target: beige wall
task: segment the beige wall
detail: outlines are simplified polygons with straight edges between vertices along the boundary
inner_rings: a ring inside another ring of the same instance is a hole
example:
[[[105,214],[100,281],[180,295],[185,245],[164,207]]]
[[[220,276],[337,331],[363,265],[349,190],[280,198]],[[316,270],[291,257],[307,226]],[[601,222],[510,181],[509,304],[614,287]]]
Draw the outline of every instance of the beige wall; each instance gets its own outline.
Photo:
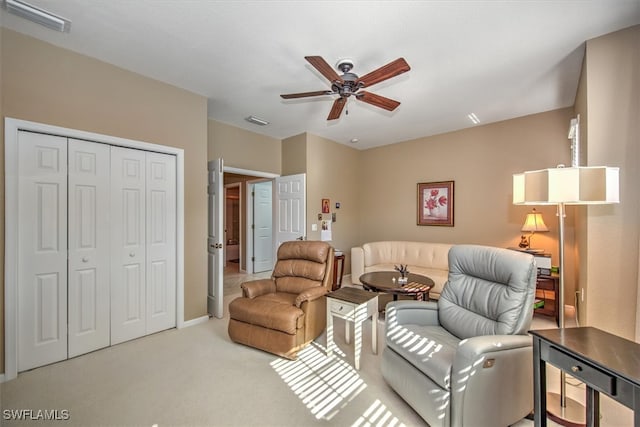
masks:
[[[1,64],[2,68],[1,92],[2,96],[2,112],[4,116],[120,137],[181,148],[185,150],[185,296],[184,310],[186,321],[206,314],[206,282],[207,272],[206,253],[207,111],[206,98],[177,88],[2,28]],[[4,152],[4,133],[1,134],[2,146],[0,152]],[[2,163],[0,176],[4,176],[4,161]],[[2,202],[2,218],[0,223],[4,222],[4,211]],[[4,349],[0,347],[0,355],[4,355]]]
[[[281,174],[281,141],[277,139],[255,133],[213,120],[208,120],[208,160],[223,158],[225,167],[231,167],[254,171],[265,172],[277,174]]]
[[[360,176],[360,242],[392,239],[418,241],[483,244],[501,247],[518,246],[520,231],[526,215],[532,208],[512,205],[512,174],[541,168],[554,167],[559,163],[568,164],[571,158],[567,133],[573,109],[567,108],[406,142],[367,150],[361,153]],[[417,183],[454,180],[454,227],[430,226],[417,226]],[[552,206],[541,206],[535,208],[542,213],[550,232],[536,234],[532,241],[534,247],[542,248],[553,255],[552,262],[557,265],[558,250],[556,209]],[[566,231],[567,243],[573,244],[573,221],[568,211]],[[573,275],[567,278],[567,295],[573,295]],[[566,264],[572,267],[573,257],[568,254]]]
[[[580,249],[586,247],[586,252],[580,256],[586,259],[580,272],[581,282],[588,291],[588,302],[586,306],[586,323],[634,340],[637,311],[638,273],[640,230],[639,216],[640,208],[640,195],[638,191],[640,155],[640,25],[608,35],[587,42],[585,66],[586,72],[587,148],[587,165],[620,166],[620,205],[589,206],[586,222],[586,234],[577,236],[583,240]]]
[[[317,215],[322,213],[321,206],[322,199],[330,199],[330,213],[322,215],[324,220],[331,220],[331,213],[336,213],[336,222],[332,224],[332,239],[330,243],[337,249],[341,249],[345,255],[344,274],[350,274],[350,248],[357,245],[359,240],[358,230],[360,221],[363,214],[359,205],[360,194],[363,188],[361,180],[360,165],[360,152],[352,148],[312,134],[307,134],[306,148],[307,198],[307,239],[312,240],[320,240],[321,223]],[[311,231],[312,224],[316,224],[318,231]],[[336,201],[340,203],[340,209],[335,208]]]
[[[307,169],[307,134],[303,133],[286,139],[282,141],[282,175],[291,175],[303,173],[306,173]]]

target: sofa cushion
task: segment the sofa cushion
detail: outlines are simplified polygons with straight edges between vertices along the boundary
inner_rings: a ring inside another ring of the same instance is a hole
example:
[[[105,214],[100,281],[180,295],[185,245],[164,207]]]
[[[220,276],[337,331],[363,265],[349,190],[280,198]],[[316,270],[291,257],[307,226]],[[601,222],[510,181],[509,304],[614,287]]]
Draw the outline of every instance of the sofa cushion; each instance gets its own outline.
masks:
[[[405,324],[387,332],[386,345],[400,355],[416,368],[422,372],[445,390],[450,389],[451,369],[458,345],[460,340],[439,326],[424,326]]]
[[[385,241],[383,242],[377,242],[367,243],[362,246],[364,251],[364,261],[365,267],[383,263],[390,264],[406,264],[418,266],[422,266],[437,269],[448,270],[448,252],[452,245],[448,244],[418,242],[396,241]]]
[[[271,293],[253,299],[243,298],[241,297],[234,300],[229,304],[229,309],[230,317],[235,320],[276,330],[292,335],[296,334],[297,330],[304,327],[305,313],[293,304],[296,295],[280,293]]]

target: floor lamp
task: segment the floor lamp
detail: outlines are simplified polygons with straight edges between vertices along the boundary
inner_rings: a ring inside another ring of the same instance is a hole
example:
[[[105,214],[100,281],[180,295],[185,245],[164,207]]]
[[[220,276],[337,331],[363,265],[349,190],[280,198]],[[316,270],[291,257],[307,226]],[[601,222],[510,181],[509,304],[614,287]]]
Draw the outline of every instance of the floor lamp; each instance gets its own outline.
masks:
[[[559,318],[559,327],[564,329],[564,271],[564,229],[565,205],[581,205],[619,203],[619,169],[611,167],[581,167],[577,166],[567,167],[561,167],[531,171],[513,175],[513,204],[526,205],[557,205],[559,244]],[[560,393],[548,393],[547,398],[548,416],[560,424],[569,426],[584,425],[586,420],[584,406],[566,396],[566,387],[565,372],[561,371]]]

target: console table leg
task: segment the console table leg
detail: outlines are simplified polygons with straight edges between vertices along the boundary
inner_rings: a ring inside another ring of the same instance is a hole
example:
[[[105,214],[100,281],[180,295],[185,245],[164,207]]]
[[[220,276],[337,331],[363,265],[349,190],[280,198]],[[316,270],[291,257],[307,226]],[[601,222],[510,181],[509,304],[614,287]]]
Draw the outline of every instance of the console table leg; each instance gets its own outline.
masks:
[[[600,409],[599,398],[599,392],[595,390],[587,384],[586,391],[586,425],[588,426],[599,427],[600,423],[600,414],[599,407]]]
[[[534,336],[533,343],[533,355],[534,387],[534,427],[547,427],[546,400],[546,363],[541,359],[540,344],[540,339]]]

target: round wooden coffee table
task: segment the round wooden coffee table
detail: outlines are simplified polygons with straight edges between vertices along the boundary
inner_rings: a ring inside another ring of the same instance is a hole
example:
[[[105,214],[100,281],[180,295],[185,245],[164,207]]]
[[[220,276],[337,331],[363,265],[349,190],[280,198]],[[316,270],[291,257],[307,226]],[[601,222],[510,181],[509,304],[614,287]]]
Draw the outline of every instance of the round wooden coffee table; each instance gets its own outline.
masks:
[[[430,291],[434,285],[432,278],[417,274],[409,273],[407,284],[403,285],[398,284],[397,280],[400,276],[399,272],[389,271],[379,271],[366,273],[360,276],[359,280],[363,285],[363,289],[392,294],[395,301],[399,295],[409,295],[414,296],[418,300],[428,300]]]

